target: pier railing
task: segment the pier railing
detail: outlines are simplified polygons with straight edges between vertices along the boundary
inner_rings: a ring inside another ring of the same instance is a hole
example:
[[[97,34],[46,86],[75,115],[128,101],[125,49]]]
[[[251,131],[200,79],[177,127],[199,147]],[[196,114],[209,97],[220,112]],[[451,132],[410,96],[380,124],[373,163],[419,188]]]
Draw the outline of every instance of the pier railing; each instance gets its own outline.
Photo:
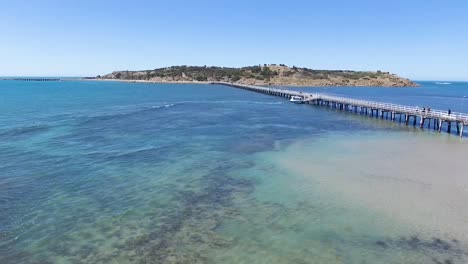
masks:
[[[397,104],[342,97],[319,93],[314,93],[300,92],[291,90],[267,87],[260,86],[239,84],[223,82],[216,82],[212,84],[220,84],[238,88],[277,96],[290,98],[293,96],[301,96],[306,103],[316,103],[317,105],[334,106],[344,110],[349,109],[351,106],[356,112],[359,107],[360,112],[367,114],[369,109],[372,116],[375,112],[383,118],[384,112],[388,118],[388,114],[391,114],[391,119],[395,121],[395,115],[400,115],[399,121],[403,114],[407,125],[411,116],[413,119],[414,126],[419,117],[421,127],[423,127],[425,120],[434,120],[434,129],[441,131],[443,123],[447,123],[447,131],[450,132],[452,122],[456,123],[457,132],[462,136],[464,126],[468,125],[468,113],[452,112],[424,107],[401,105]],[[430,126],[430,122],[427,124]]]
[[[362,100],[343,97],[332,96],[324,94],[319,94],[315,93],[313,97],[320,100],[337,102],[354,106],[371,108],[386,111],[404,114],[408,114],[416,116],[421,116],[425,118],[438,119],[442,119],[447,121],[462,122],[468,125],[468,114],[464,113],[454,112],[448,113],[448,111],[427,108],[423,108],[412,106],[401,105],[381,102]]]
[[[300,96],[309,101],[319,100],[335,102],[343,104],[372,109],[376,109],[399,114],[405,114],[413,116],[420,116],[429,119],[439,119],[447,121],[460,122],[468,126],[468,114],[465,113],[455,112],[448,113],[448,111],[428,108],[422,108],[415,106],[410,106],[374,101],[365,100],[334,96],[320,93],[308,93],[289,90],[284,89],[264,87],[251,85],[239,85],[235,85],[241,88],[245,88],[272,93],[278,93],[287,94],[291,96]],[[229,83],[219,83],[222,84],[233,86]]]

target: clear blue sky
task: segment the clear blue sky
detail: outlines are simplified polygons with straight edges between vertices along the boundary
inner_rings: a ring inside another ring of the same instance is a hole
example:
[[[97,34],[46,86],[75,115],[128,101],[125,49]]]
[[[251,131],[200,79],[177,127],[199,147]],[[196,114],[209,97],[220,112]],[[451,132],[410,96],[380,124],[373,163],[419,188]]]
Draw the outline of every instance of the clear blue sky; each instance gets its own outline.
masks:
[[[70,76],[93,76],[117,70],[130,70],[149,69],[174,65],[204,65],[241,66],[268,63],[279,63],[319,69],[378,70],[388,71],[417,80],[468,80],[468,0],[409,0],[373,1],[348,0],[298,1],[256,1],[252,0],[220,1],[180,1],[176,0],[150,1],[28,0],[0,0],[0,76],[25,75]]]

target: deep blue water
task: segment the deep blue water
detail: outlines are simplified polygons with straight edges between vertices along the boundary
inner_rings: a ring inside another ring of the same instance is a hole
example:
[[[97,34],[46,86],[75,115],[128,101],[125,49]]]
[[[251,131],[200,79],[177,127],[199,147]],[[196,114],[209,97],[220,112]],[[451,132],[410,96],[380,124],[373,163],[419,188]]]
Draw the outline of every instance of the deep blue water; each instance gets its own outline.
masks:
[[[221,236],[219,231],[229,219],[246,217],[243,210],[256,210],[254,195],[260,180],[244,171],[256,171],[255,154],[275,150],[301,139],[338,134],[395,133],[407,134],[418,129],[398,124],[341,113],[308,105],[294,105],[283,99],[217,85],[140,84],[136,83],[82,81],[40,82],[0,81],[0,263],[176,263],[213,262],[215,258],[209,255],[233,246],[233,242]],[[464,110],[463,96],[468,93],[468,83],[437,85],[431,82],[422,82],[419,88],[300,88],[310,90],[375,100],[459,111]],[[235,210],[237,202],[243,209]]]

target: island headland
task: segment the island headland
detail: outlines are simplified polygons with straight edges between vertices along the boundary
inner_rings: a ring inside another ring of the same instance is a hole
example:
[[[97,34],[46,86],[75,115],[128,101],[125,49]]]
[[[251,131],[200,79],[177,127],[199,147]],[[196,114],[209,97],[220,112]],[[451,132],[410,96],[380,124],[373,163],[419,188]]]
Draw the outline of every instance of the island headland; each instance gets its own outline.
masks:
[[[115,71],[111,73],[96,77],[90,79],[107,80],[114,80],[161,83],[199,83],[222,82],[228,82],[240,84],[257,85],[292,86],[365,86],[388,87],[415,87],[420,85],[408,79],[400,77],[392,73],[380,71],[361,71],[339,70],[319,70],[295,67],[289,67],[283,64],[260,65],[237,68],[209,66],[174,66],[150,70],[132,71]]]

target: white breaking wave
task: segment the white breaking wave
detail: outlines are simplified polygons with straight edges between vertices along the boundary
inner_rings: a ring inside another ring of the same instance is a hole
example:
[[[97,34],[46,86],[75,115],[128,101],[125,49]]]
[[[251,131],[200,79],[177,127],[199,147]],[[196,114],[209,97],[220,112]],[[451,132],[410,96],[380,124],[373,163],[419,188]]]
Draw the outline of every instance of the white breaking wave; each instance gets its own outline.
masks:
[[[166,108],[175,106],[175,104],[167,104],[163,105],[157,105],[150,107],[154,109],[155,108]]]
[[[449,85],[452,83],[446,82],[437,82],[434,84],[443,85]]]

